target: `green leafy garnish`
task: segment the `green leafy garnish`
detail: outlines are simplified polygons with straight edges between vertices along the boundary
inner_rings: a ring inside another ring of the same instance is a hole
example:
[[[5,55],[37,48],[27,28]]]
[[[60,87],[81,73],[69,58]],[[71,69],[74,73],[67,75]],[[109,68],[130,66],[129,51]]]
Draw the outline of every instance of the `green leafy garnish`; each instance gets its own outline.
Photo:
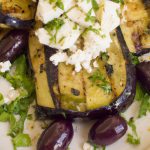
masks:
[[[109,56],[107,52],[101,52],[100,55],[101,59],[105,62],[107,62],[109,58]]]
[[[2,94],[0,92],[0,104],[1,106],[4,102],[4,99]]]
[[[13,144],[17,147],[24,147],[31,146],[31,140],[28,134],[18,134],[13,140]]]
[[[113,0],[113,2],[120,3],[120,4],[124,4],[124,0]]]
[[[135,99],[140,102],[140,108],[138,116],[139,118],[143,116],[146,116],[147,112],[150,112],[150,95],[143,89],[139,83],[137,83],[136,88],[136,94]]]
[[[57,0],[56,5],[58,7],[63,10],[64,10],[64,5],[62,1],[63,0]]]
[[[92,14],[92,7],[88,12],[85,19],[86,23],[87,21],[91,21],[93,24],[95,22],[96,18],[90,14]]]
[[[84,34],[85,34],[89,31],[91,31],[97,34],[97,35],[101,33],[100,32],[99,29],[96,29],[91,26],[90,26],[85,30]]]
[[[108,94],[112,91],[112,89],[110,84],[102,74],[101,74],[99,70],[96,70],[89,78],[89,80],[91,80],[93,84],[97,84],[95,85],[101,88]]]
[[[48,32],[51,37],[50,41],[54,41],[56,44],[56,38],[58,30],[64,25],[64,21],[61,19],[57,18],[53,20],[46,24],[44,27]],[[53,30],[55,33],[52,33]]]
[[[99,6],[96,0],[92,0],[92,6],[95,12],[99,9]]]
[[[135,118],[130,118],[128,122],[127,122],[129,127],[132,129],[132,134],[128,133],[127,136],[127,142],[131,144],[136,145],[140,144],[140,140],[137,133],[135,124],[134,119]]]
[[[63,10],[64,10],[64,5],[62,1],[63,0],[49,0],[49,3],[55,3],[56,6]]]
[[[31,145],[31,141],[28,135],[27,134],[23,134],[24,127],[24,123],[28,115],[28,110],[31,103],[33,102],[34,98],[34,84],[33,80],[30,76],[27,68],[26,59],[24,55],[23,55],[16,59],[12,66],[10,70],[10,71],[3,74],[3,77],[11,83],[13,87],[19,91],[20,95],[13,101],[9,104],[4,104],[0,106],[0,121],[3,122],[9,122],[10,126],[10,128],[8,134],[8,135],[12,137],[12,141],[14,145],[14,149],[19,146],[29,146]],[[19,116],[19,119],[16,119],[16,115]]]
[[[130,53],[130,56],[132,64],[136,65],[139,64],[139,60],[137,56],[136,56],[132,53]]]

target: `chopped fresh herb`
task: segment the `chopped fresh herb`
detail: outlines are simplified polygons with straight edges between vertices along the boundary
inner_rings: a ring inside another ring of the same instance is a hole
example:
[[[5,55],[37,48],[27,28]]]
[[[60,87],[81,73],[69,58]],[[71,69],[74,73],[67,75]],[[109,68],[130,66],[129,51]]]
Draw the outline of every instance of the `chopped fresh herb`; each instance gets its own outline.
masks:
[[[93,73],[93,75],[89,77],[89,81],[90,80],[94,83],[92,84],[96,84],[98,87],[102,88],[108,95],[112,90],[110,83],[106,80],[106,78],[99,72],[101,71],[97,70]]]
[[[78,26],[75,22],[74,28],[73,26],[73,30],[77,30]]]
[[[104,146],[103,145],[102,150],[106,150],[106,146]]]
[[[92,14],[92,7],[88,12],[85,19],[86,23],[87,21],[91,21],[93,24],[95,22],[96,18],[90,14]]]
[[[28,120],[32,120],[32,114],[28,114],[27,117]]]
[[[135,118],[130,118],[128,122],[127,122],[129,127],[132,129],[132,134],[129,133],[127,136],[127,142],[131,144],[136,145],[140,144],[140,140],[137,133],[135,124],[134,119]]]
[[[101,52],[100,54],[100,58],[105,62],[107,62],[109,58],[109,56],[107,52]]]
[[[89,31],[91,31],[97,34],[97,35],[100,34],[99,29],[96,29],[91,26],[90,26],[85,30],[84,34],[85,34]]]
[[[140,108],[138,116],[139,118],[146,115],[148,111],[149,113],[150,111],[150,95],[143,89],[139,83],[137,83],[136,90],[136,94],[135,99],[140,102]]]
[[[0,106],[0,121],[3,122],[9,122],[10,126],[10,128],[8,134],[8,135],[12,137],[12,140],[14,145],[14,149],[19,146],[29,146],[30,144],[29,140],[28,135],[24,135],[23,132],[25,119],[27,118],[28,110],[31,103],[33,102],[34,98],[34,88],[33,79],[30,77],[29,72],[27,68],[26,59],[24,55],[23,55],[18,58],[15,61],[12,65],[10,71],[4,74],[3,73],[3,77],[7,79],[12,85],[15,89],[16,87],[20,94],[20,95],[13,101],[9,104],[4,104]],[[19,115],[18,119],[15,118]]]
[[[56,18],[56,19],[53,20],[46,24],[44,27],[48,32],[49,33],[51,37],[50,41],[54,41],[56,44],[56,38],[58,30],[64,25],[64,21],[61,19]],[[53,35],[52,31],[56,31],[55,32]]]
[[[63,0],[57,0],[56,5],[58,7],[63,10],[64,10],[64,5],[62,1]]]
[[[136,65],[139,64],[139,60],[137,56],[136,56],[132,53],[130,53],[130,56],[132,64]]]
[[[62,1],[63,0],[49,0],[50,5],[51,3],[55,3],[57,7],[58,7],[63,10],[64,10],[64,5]]]
[[[31,140],[28,134],[18,134],[13,140],[13,142],[16,148],[17,147],[24,147],[31,146]]]
[[[134,145],[139,145],[140,143],[140,139],[139,138],[135,138],[133,135],[129,134],[127,134],[127,142]]]
[[[92,6],[95,12],[98,11],[99,7],[99,6],[96,0],[92,0]]]
[[[4,102],[4,99],[2,94],[0,92],[0,104],[1,106]]]
[[[120,4],[124,4],[124,0],[113,0],[113,2],[120,3]]]

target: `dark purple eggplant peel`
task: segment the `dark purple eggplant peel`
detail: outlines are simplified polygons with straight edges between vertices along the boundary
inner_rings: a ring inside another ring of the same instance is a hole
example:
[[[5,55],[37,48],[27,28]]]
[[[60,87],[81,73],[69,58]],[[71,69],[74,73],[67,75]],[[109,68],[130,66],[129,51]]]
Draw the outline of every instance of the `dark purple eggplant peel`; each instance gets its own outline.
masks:
[[[7,25],[7,26],[19,29],[28,29],[32,27],[33,27],[34,23],[35,25],[34,19],[28,20],[22,20],[17,18],[11,17],[13,16],[6,15],[1,12],[0,13],[0,23]]]
[[[27,50],[28,44],[28,31],[24,30],[13,30],[9,32],[0,40],[0,62],[6,61],[8,60],[12,62],[13,61],[20,55],[26,51],[23,50]]]

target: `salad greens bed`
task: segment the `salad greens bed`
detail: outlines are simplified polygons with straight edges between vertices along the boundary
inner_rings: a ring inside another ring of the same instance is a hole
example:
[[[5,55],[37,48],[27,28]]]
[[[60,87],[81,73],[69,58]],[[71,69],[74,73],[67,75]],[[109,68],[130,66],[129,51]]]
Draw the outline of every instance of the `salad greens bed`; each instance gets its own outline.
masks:
[[[28,110],[30,105],[33,101],[35,97],[34,86],[34,82],[32,77],[28,69],[25,55],[23,55],[21,56],[15,60],[11,67],[10,71],[4,73],[0,73],[0,75],[6,79],[11,83],[13,87],[19,91],[20,95],[13,101],[9,104],[3,104],[4,102],[3,96],[1,94],[0,97],[0,105],[1,103],[0,110],[0,121],[3,122],[9,122],[10,126],[10,128],[8,134],[8,135],[12,137],[12,140],[14,147],[15,150],[17,146],[18,147],[29,146],[31,145],[31,140],[28,134],[23,133],[24,127],[24,123],[26,119],[32,119],[32,116],[29,114],[28,116]]]

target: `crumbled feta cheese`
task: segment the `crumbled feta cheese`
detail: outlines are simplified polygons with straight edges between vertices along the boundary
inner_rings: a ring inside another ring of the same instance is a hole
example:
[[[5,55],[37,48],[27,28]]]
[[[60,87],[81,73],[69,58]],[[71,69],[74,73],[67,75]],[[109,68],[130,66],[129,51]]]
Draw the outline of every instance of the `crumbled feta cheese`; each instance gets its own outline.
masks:
[[[50,46],[50,47],[63,50],[69,48],[73,46],[81,34],[82,33],[82,29],[77,25],[73,22],[68,19],[64,19],[64,24],[62,26],[58,31],[56,35],[56,41],[50,41],[51,37],[46,29],[42,28],[41,28],[36,31],[36,35],[38,36],[40,43]],[[76,29],[73,28],[77,27],[76,28]]]
[[[90,20],[86,20],[87,14],[84,12],[78,7],[75,7],[71,9],[67,14],[68,18],[72,20],[74,22],[75,22],[83,27],[88,27],[92,25],[94,24],[92,23],[95,23]],[[92,17],[92,14],[91,15]]]
[[[101,20],[101,28],[104,33],[109,33],[113,30],[118,26],[120,25],[120,17],[118,16],[118,12],[120,9],[120,4],[113,2],[109,0],[105,0],[104,5],[104,9]]]
[[[50,4],[48,0],[39,0],[38,7],[37,6],[37,11],[36,15],[40,21],[41,19],[41,21],[46,24],[47,23],[55,18],[57,18],[61,16],[64,12],[71,8],[74,4],[74,0],[62,0],[62,2],[64,6],[64,10],[61,9],[54,4],[56,3],[52,3]]]
[[[10,82],[9,82],[4,78],[0,76],[0,92],[3,96],[4,98],[4,103],[9,103],[16,99],[19,95],[19,92],[13,88]]]
[[[83,148],[83,150],[93,150],[93,146],[88,143],[84,143]]]
[[[11,65],[10,61],[5,61],[7,62],[0,62],[0,72],[4,72],[3,73],[10,70]]]
[[[61,52],[59,52],[55,54],[50,57],[50,61],[52,61],[54,65],[58,65],[58,63],[63,62],[65,62],[68,58],[67,54],[63,52],[59,51]]]
[[[97,33],[92,30],[90,30],[87,32],[86,33],[83,38],[84,38],[84,51],[88,51],[86,52],[91,53],[92,57],[92,59],[95,59],[98,55],[99,57],[100,52],[106,51],[106,49],[110,47],[110,44],[112,41],[109,34],[105,34],[102,32],[101,32],[99,28],[100,28],[99,24],[95,24],[92,29],[99,31],[99,33]]]

